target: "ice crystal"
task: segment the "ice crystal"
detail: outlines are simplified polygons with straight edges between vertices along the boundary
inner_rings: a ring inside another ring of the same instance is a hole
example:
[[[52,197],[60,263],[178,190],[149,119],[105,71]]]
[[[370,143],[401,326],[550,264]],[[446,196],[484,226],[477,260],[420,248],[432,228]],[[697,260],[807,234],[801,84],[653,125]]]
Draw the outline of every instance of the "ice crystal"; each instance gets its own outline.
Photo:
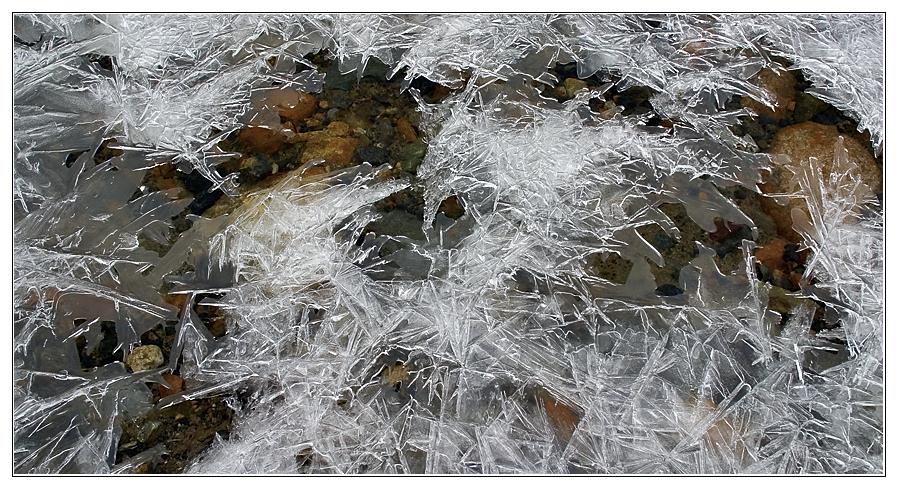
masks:
[[[791,219],[811,257],[786,317],[770,309],[772,288],[757,277],[752,240],[741,241],[743,263],[730,272],[718,266],[716,251],[696,242],[697,255],[677,272],[679,295],[661,296],[652,269],[666,266],[665,255],[638,232],[652,224],[672,241],[684,238],[682,227],[661,210],[665,204],[681,204],[690,220],[710,234],[723,224],[745,227],[756,241],[760,228],[721,188],[738,186],[752,192],[774,162],[732,129],[750,112],[727,104],[740,95],[771,105],[774,97],[752,81],[761,68],[802,70],[812,93],[856,119],[879,149],[883,139],[883,18],[865,15],[322,15],[300,16],[19,15],[15,16],[14,137],[15,472],[124,472],[161,455],[159,446],[115,464],[122,421],[151,409],[148,383],[177,368],[191,388],[160,400],[162,407],[214,394],[244,393],[229,440],[219,439],[188,469],[193,472],[560,473],[875,473],[883,471],[883,216],[840,142],[827,178],[814,160],[790,163],[798,189]],[[258,103],[276,87],[318,92],[324,79],[304,56],[323,50],[338,61],[341,72],[362,75],[381,62],[416,99],[429,150],[415,178],[394,178],[388,168],[365,164],[321,176],[302,167],[273,187],[242,198],[240,208],[216,218],[189,215],[190,228],[171,241],[172,220],[191,204],[174,191],[147,191],[141,184],[148,170],[171,161],[237,196],[236,177],[220,173],[223,141],[247,123],[283,130],[271,107]],[[120,361],[82,370],[76,338],[94,347],[111,321],[124,355],[158,324],[178,330],[167,367],[131,374]],[[551,68],[566,63],[600,82],[561,103],[540,94],[560,82]],[[625,114],[607,93],[613,88],[648,87],[653,112],[671,127],[649,124],[650,114]],[[424,216],[412,226],[375,203],[409,189],[424,194]],[[590,273],[591,260],[615,253],[633,264],[623,284]],[[215,337],[196,311],[210,303],[227,313],[228,335]],[[419,76],[455,89],[442,101],[429,104],[414,86]],[[465,208],[462,217],[450,219],[440,206],[451,196]],[[93,159],[104,147],[122,153],[99,164]],[[163,300],[162,292],[186,298],[179,309]],[[816,318],[812,300],[824,305],[825,319]],[[811,328],[822,320],[835,328]]]

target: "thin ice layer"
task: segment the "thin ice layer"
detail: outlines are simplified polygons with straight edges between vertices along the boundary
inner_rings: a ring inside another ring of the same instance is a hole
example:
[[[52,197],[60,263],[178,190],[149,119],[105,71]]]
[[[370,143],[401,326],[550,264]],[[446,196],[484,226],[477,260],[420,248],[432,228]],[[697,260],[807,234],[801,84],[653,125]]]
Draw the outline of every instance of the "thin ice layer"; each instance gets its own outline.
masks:
[[[825,303],[839,327],[815,336],[811,311],[798,306],[785,324],[768,306],[768,286],[757,282],[748,242],[743,242],[745,267],[724,275],[706,248],[680,272],[680,295],[659,297],[649,263],[663,265],[662,255],[634,231],[653,223],[675,239],[681,233],[659,206],[680,202],[694,222],[712,232],[717,218],[754,228],[754,223],[712,185],[741,185],[753,191],[769,159],[729,129],[744,112],[725,107],[734,95],[773,100],[750,80],[777,55],[803,70],[817,95],[857,118],[879,147],[882,136],[882,26],[877,16],[156,16],[16,16],[15,129],[16,472],[107,472],[113,468],[121,420],[148,410],[146,382],[163,371],[129,374],[119,362],[85,373],[78,364],[75,337],[97,342],[101,321],[114,322],[123,352],[160,322],[173,322],[179,330],[170,369],[178,366],[194,387],[161,403],[241,390],[252,393],[228,441],[219,441],[191,469],[198,472],[812,472],[882,472],[882,214],[869,208],[840,151],[829,182],[809,170],[797,176],[810,213],[793,219],[812,255],[802,293]],[[172,160],[234,193],[233,178],[219,173],[220,141],[255,117],[252,93],[277,83],[317,92],[322,81],[303,56],[323,48],[334,55],[344,71],[362,73],[374,57],[411,82],[418,75],[459,89],[456,94],[433,106],[418,98],[429,149],[416,182],[390,180],[368,166],[312,180],[301,173],[224,218],[193,218],[193,225],[162,258],[146,249],[142,240],[165,242],[173,216],[190,204],[166,193],[139,193],[146,168]],[[649,86],[655,113],[679,121],[671,132],[647,126],[647,116],[592,111],[590,101],[607,108],[603,91],[583,92],[564,104],[540,97],[536,87],[556,83],[548,68],[568,61],[619,86]],[[374,233],[369,224],[391,220],[371,204],[410,185],[421,186],[427,206],[420,232]],[[198,295],[223,292],[230,334],[215,340],[194,311]],[[634,264],[624,285],[587,273],[588,256],[616,251]],[[91,158],[104,140],[114,137],[126,154],[97,167]],[[453,221],[438,209],[452,195],[464,205],[465,215]],[[179,311],[161,300],[162,286],[191,299]]]

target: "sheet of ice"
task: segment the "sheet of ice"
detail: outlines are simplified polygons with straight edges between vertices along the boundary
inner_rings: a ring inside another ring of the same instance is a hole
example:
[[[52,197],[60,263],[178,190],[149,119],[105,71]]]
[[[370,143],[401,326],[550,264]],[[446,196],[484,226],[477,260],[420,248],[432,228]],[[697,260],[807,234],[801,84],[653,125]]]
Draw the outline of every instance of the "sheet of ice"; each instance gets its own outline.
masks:
[[[121,420],[146,412],[152,399],[145,383],[178,366],[192,387],[160,404],[242,390],[252,402],[238,407],[232,436],[218,440],[192,467],[191,472],[423,472],[444,473],[557,472],[662,473],[801,472],[883,472],[883,222],[840,147],[826,182],[813,162],[793,162],[808,214],[794,209],[794,222],[811,254],[801,295],[823,302],[838,328],[814,335],[812,310],[798,305],[781,328],[779,315],[768,309],[769,286],[757,281],[749,240],[743,243],[745,267],[724,275],[705,247],[680,273],[681,295],[659,297],[649,263],[664,265],[663,255],[634,231],[652,222],[679,239],[678,226],[659,209],[663,203],[681,203],[697,225],[714,232],[716,218],[756,228],[751,219],[712,185],[740,185],[754,191],[769,158],[729,129],[744,112],[726,108],[727,99],[743,94],[770,105],[773,97],[750,80],[780,56],[804,72],[815,94],[858,120],[879,148],[883,138],[883,19],[878,16],[776,15],[521,15],[103,16],[15,16],[14,126],[15,148],[15,472],[121,472],[159,455],[159,447],[115,466]],[[198,218],[163,257],[142,247],[142,240],[166,242],[172,219],[190,203],[165,192],[139,192],[146,170],[168,160],[201,174],[227,192],[238,193],[235,176],[221,175],[217,165],[230,156],[217,145],[237,128],[261,117],[252,95],[277,85],[319,91],[323,80],[303,55],[325,49],[339,61],[342,72],[361,74],[375,57],[408,82],[422,76],[459,90],[438,104],[428,104],[416,93],[429,150],[415,180],[392,180],[368,164],[318,178],[299,173],[219,219]],[[134,374],[117,362],[86,372],[79,365],[75,337],[97,343],[102,321],[112,321],[125,354],[144,332],[167,320],[179,329],[170,366]],[[539,87],[558,82],[548,68],[573,61],[582,78],[595,74],[622,87],[647,86],[655,113],[677,122],[670,131],[646,125],[647,116],[591,111],[591,100],[605,105],[607,86],[562,103],[539,96]],[[420,233],[375,234],[368,225],[391,219],[371,204],[411,185],[423,190],[426,210]],[[617,285],[587,272],[588,256],[615,251],[634,263],[626,283]],[[228,336],[216,340],[195,313],[197,297],[214,290],[228,316]],[[92,155],[111,137],[125,154],[96,166]],[[452,221],[438,210],[449,195],[460,199],[466,214]],[[190,298],[180,311],[162,300],[162,287]]]

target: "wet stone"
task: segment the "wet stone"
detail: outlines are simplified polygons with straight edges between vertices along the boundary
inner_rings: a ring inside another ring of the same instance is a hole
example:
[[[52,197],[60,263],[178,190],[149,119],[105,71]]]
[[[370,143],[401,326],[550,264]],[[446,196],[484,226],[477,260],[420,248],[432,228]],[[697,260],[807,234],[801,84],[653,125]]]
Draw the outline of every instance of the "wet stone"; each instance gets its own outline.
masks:
[[[753,81],[774,96],[774,109],[746,95],[741,100],[741,104],[757,113],[760,117],[778,121],[786,119],[796,106],[795,93],[796,79],[790,71],[784,70],[776,71],[766,68],[758,73]]]
[[[832,170],[836,143],[841,134],[836,127],[812,122],[806,122],[785,127],[776,133],[769,150],[769,154],[783,154],[789,156],[794,166],[812,157],[816,158],[821,166],[824,179],[828,178]],[[858,166],[859,178],[875,192],[880,192],[882,188],[881,170],[869,149],[850,136],[842,135],[844,145],[849,154],[849,159]],[[790,180],[785,175],[768,182],[767,192],[787,192],[791,190]]]
[[[656,288],[655,293],[659,296],[676,296],[684,293],[684,291],[679,287],[672,284],[664,284]]]
[[[360,162],[366,162],[374,164],[387,163],[390,159],[388,151],[386,149],[373,146],[365,146],[357,149],[355,155],[355,159]]]

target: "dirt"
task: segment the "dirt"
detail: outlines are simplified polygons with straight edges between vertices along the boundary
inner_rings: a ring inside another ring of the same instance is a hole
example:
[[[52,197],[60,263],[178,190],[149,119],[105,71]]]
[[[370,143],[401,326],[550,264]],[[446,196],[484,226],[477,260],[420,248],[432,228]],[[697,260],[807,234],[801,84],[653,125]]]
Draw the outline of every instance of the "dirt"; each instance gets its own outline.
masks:
[[[182,473],[194,459],[202,453],[218,436],[227,439],[232,427],[233,411],[225,402],[223,396],[182,402],[160,410],[155,409],[141,419],[124,422],[122,435],[119,445],[116,462],[120,463],[146,450],[159,446],[164,447],[164,453],[151,461],[140,465],[136,468],[135,473]]]

